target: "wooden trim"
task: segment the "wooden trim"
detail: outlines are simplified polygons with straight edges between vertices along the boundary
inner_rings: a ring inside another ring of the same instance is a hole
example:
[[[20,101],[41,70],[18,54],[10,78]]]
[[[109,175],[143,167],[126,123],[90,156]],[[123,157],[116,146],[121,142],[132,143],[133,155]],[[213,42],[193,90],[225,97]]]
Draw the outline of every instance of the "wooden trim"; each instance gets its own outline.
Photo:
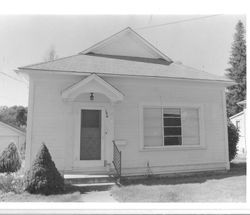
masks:
[[[35,86],[34,81],[30,76],[29,83],[29,92],[28,111],[27,124],[26,143],[26,147],[25,156],[26,154],[25,163],[25,169],[28,170],[31,164],[32,160],[32,151],[33,143],[32,145],[33,127],[33,119],[34,113],[35,95],[35,91],[36,87]]]
[[[111,108],[110,104],[104,103],[96,103],[94,104],[90,102],[89,103],[83,102],[85,103],[74,103],[74,133],[74,137],[73,164],[73,169],[77,169],[86,167],[90,166],[95,167],[103,167],[104,165],[104,160],[106,160],[109,156],[109,155],[106,148],[110,147],[109,146],[106,130],[108,126],[108,131],[112,133],[110,126],[111,126],[107,119],[106,118],[105,110],[106,110],[110,113],[111,112]],[[80,146],[80,115],[82,109],[86,109],[101,110],[102,114],[101,141],[101,160],[89,160],[91,161],[80,160],[79,148]]]
[[[124,77],[143,78],[163,79],[166,79],[178,81],[187,81],[203,83],[212,84],[218,84],[218,86],[222,86],[221,85],[228,87],[236,84],[234,81],[226,80],[220,80],[200,79],[189,78],[175,77],[160,76],[148,75],[139,75],[133,74],[135,75],[129,74],[122,74],[102,73],[95,73],[99,75],[99,76],[108,77]],[[87,76],[92,74],[94,74],[89,72],[83,71],[69,71],[57,70],[39,69],[23,68],[25,69],[19,68],[21,70],[17,72],[19,72],[28,73],[29,75],[32,70],[32,73],[37,72],[51,73],[55,74],[74,75]]]
[[[139,118],[140,146],[140,151],[145,151],[174,150],[184,150],[201,149],[205,149],[206,147],[205,141],[204,122],[204,117],[203,108],[204,110],[203,104],[199,104],[181,103],[174,103],[168,102],[166,103],[140,103],[139,108]],[[199,136],[200,144],[198,145],[191,146],[185,145],[171,146],[151,147],[145,147],[144,144],[144,130],[143,111],[144,107],[172,108],[181,108],[179,109],[186,108],[194,108],[198,109],[199,119]]]
[[[84,93],[91,92],[96,93],[100,93],[105,95],[113,102],[119,101],[123,100],[124,95],[111,85],[98,76],[94,74],[93,74],[85,78],[77,83],[67,88],[62,91],[61,95],[63,99],[67,99],[74,100],[79,94]],[[87,90],[83,90],[77,91],[80,89],[79,88],[83,87],[89,83],[91,83],[89,82],[93,81],[97,82],[100,86],[101,87],[102,85],[105,89],[106,90],[100,89],[102,88],[93,90],[90,89],[86,91]],[[71,95],[75,93],[73,92],[77,92],[76,93],[75,95]]]
[[[222,96],[222,101],[223,115],[224,121],[223,119],[224,125],[224,135],[225,143],[224,141],[225,145],[225,160],[226,158],[225,162],[227,163],[227,170],[230,170],[229,154],[228,139],[228,134],[227,121],[227,117],[226,102],[225,89],[223,89],[221,90]]]

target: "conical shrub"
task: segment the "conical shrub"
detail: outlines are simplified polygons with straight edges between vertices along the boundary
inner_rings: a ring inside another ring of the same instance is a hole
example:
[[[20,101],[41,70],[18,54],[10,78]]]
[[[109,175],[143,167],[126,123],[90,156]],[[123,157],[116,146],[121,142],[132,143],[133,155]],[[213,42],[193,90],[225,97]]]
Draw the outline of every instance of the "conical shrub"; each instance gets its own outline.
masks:
[[[14,143],[10,143],[6,149],[1,153],[0,158],[0,173],[10,173],[18,171],[21,167],[21,161],[19,153],[17,148],[15,144]]]
[[[54,162],[53,162],[50,154],[48,149],[45,144],[42,144],[41,148],[37,154],[35,159],[30,169],[26,172],[25,179],[25,190],[29,192],[29,193],[38,194],[42,194],[46,195],[62,193],[64,190],[64,179],[59,172],[56,167]]]

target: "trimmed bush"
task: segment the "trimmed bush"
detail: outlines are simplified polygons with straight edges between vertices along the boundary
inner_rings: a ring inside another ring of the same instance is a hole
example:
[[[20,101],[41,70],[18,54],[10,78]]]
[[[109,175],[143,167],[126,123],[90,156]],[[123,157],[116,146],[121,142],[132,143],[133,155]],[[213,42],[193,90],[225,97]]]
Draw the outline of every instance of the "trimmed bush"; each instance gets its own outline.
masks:
[[[21,161],[19,153],[17,148],[15,144],[14,143],[10,143],[8,147],[4,150],[0,156],[0,173],[9,173],[7,174],[18,171],[21,167]]]
[[[228,120],[228,136],[229,152],[229,161],[233,160],[235,157],[237,153],[237,144],[239,140],[239,132],[238,130],[230,120]]]
[[[48,149],[45,144],[42,144],[41,148],[37,154],[35,159],[30,169],[26,172],[25,179],[25,190],[29,192],[29,193],[38,194],[50,195],[51,194],[58,194],[63,192],[64,190],[64,179],[58,171],[52,159]]]

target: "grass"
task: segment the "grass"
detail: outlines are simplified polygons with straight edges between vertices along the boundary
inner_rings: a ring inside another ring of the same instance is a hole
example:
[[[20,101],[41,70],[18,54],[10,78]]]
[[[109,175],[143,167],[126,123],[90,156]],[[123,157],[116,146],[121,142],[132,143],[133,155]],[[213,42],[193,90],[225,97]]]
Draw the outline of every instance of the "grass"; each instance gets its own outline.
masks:
[[[154,178],[130,180],[124,180],[121,187],[114,187],[111,191],[113,197],[120,202],[246,202],[246,163],[231,163],[231,170],[227,172],[208,172],[176,177],[170,177]]]
[[[0,191],[0,202],[75,202],[80,201],[81,196],[80,192],[68,193],[69,194],[53,195],[48,196],[42,195],[36,195],[25,192],[21,194],[16,194],[12,192],[5,193],[1,193]]]
[[[216,172],[205,172],[193,174],[179,175],[159,178],[153,177],[145,179],[123,180],[121,187],[114,187],[106,192],[104,196],[100,196],[100,191],[96,191],[94,197],[90,191],[85,189],[80,191],[78,188],[67,185],[64,194],[47,196],[30,194],[26,192],[21,193],[7,192],[0,191],[0,202],[68,202],[93,201],[93,197],[95,201],[105,201],[106,195],[111,196],[117,201],[122,202],[246,202],[246,163],[243,161],[237,161],[231,164],[231,170],[227,172],[226,171]],[[23,174],[22,170],[17,174],[21,175]]]

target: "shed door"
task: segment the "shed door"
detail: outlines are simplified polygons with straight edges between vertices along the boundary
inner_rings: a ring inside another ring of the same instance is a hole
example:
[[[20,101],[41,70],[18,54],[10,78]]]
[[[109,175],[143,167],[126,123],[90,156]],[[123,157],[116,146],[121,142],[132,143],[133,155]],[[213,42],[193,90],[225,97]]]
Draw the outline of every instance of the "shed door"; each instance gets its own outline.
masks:
[[[85,110],[81,110],[81,123],[80,142],[80,160],[101,160],[101,110],[89,110],[83,109]]]

